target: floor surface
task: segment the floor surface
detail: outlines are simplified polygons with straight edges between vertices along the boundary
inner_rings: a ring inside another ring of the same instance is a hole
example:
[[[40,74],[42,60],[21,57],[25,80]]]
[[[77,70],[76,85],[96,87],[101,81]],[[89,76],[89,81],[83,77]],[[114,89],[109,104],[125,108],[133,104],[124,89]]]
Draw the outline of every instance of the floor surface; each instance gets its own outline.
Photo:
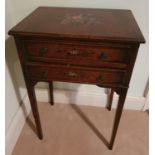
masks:
[[[41,118],[42,126],[43,130],[44,138],[43,140],[39,140],[36,135],[35,130],[34,121],[31,113],[29,116],[16,145],[13,152],[13,155],[148,155],[148,113],[138,111],[124,110],[122,116],[118,132],[114,146],[112,151],[108,150],[107,143],[110,139],[111,132],[115,110],[109,111],[106,109],[98,107],[82,106],[73,105],[73,104],[68,105],[60,104],[56,104],[53,106],[47,103],[42,103],[38,105]]]

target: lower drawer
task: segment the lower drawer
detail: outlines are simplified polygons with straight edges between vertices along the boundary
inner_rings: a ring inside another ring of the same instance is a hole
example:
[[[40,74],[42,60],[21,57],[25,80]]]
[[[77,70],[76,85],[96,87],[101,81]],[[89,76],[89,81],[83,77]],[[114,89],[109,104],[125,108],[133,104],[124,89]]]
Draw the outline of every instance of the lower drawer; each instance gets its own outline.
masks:
[[[52,80],[57,81],[76,82],[81,83],[100,84],[122,84],[124,75],[124,71],[120,70],[108,70],[96,69],[81,67],[73,67],[57,65],[37,66],[39,65],[28,65],[26,68],[28,76],[32,79],[36,79],[41,81],[45,81]]]

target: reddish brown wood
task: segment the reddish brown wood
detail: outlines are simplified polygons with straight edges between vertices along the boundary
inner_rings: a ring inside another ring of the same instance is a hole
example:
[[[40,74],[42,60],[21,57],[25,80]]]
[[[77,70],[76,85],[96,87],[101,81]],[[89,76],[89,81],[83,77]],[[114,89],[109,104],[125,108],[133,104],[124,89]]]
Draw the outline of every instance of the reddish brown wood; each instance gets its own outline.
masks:
[[[79,82],[91,84],[114,84],[119,86],[123,81],[125,72],[122,70],[103,69],[92,68],[74,67],[59,65],[41,65],[31,64],[26,67],[27,72],[31,79],[36,80],[34,79],[43,80],[53,80],[64,81]]]
[[[113,100],[114,91],[115,90],[111,89],[109,97],[109,99],[107,107],[108,110],[111,111],[112,102]]]
[[[31,106],[32,111],[35,121],[37,131],[39,139],[43,139],[43,135],[42,130],[40,118],[37,104],[35,93],[34,86],[34,85],[38,82],[34,80],[30,80],[30,79],[26,77],[26,73],[24,65],[25,65],[26,61],[24,56],[23,53],[24,48],[23,48],[21,40],[17,38],[15,38],[15,42],[17,47],[18,54],[20,59],[20,64],[21,62],[22,69],[24,76],[25,81],[28,94]]]
[[[50,102],[51,105],[54,105],[53,92],[53,82],[49,82],[49,90]]]
[[[37,104],[36,99],[34,87],[33,83],[32,83],[28,80],[24,81],[26,82],[26,86],[28,91],[28,94],[32,110],[33,115],[35,120],[36,128],[37,128],[38,136],[40,139],[43,139],[43,135],[41,126],[39,113]]]
[[[104,62],[121,63],[125,63],[127,59],[128,55],[128,49],[118,48],[111,48],[101,46],[101,47],[81,45],[72,45],[48,42],[32,42],[25,44],[25,45],[28,56],[29,57],[35,58],[36,57],[45,58],[49,58],[52,60],[53,58],[58,59],[66,59],[76,61],[76,63],[80,62],[77,60],[85,61],[86,57],[88,61],[92,62],[92,61],[96,63],[96,62],[100,62],[100,63]]]
[[[111,41],[116,41],[136,42],[144,42],[144,39],[136,22],[130,10],[125,10],[103,9],[93,9],[71,8],[59,8],[43,7],[39,7],[30,15],[26,18],[10,31],[10,34],[24,36],[45,36],[63,38],[67,38],[92,39]]]
[[[121,92],[119,96],[119,99],[116,111],[114,123],[112,131],[111,139],[109,145],[109,149],[111,149],[112,150],[116,135],[118,128],[118,127],[122,113],[123,108],[127,92],[127,89],[121,89]]]
[[[82,83],[94,84],[101,87],[112,88],[108,108],[110,111],[112,103],[112,99],[114,91],[120,95],[110,142],[109,148],[112,149],[116,135],[125,99],[137,54],[139,45],[145,42],[144,38],[130,10],[97,9],[64,8],[40,7],[9,31],[9,34],[13,35],[15,39],[22,68],[31,104],[32,111],[34,116],[39,138],[42,139],[42,132],[40,120],[33,86],[40,81],[45,81],[49,83],[49,88],[51,104],[53,105],[53,81],[58,81]]]

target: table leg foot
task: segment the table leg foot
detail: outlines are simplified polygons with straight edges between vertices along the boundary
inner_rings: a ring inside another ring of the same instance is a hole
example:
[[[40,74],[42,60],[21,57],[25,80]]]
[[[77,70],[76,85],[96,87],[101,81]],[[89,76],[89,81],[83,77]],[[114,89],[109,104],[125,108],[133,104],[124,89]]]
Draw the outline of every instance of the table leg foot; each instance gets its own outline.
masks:
[[[38,134],[39,139],[42,140],[43,140],[43,135],[42,134]]]
[[[112,147],[114,146],[110,145],[108,146],[109,150],[112,150],[114,148]]]

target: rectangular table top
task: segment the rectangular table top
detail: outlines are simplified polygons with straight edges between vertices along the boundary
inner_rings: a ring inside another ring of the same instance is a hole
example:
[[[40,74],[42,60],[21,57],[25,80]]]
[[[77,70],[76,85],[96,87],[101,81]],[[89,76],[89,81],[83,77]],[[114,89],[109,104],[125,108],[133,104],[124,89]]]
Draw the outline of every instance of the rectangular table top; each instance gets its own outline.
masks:
[[[9,34],[23,36],[35,36],[58,37],[67,38],[90,39],[94,39],[102,41],[112,41],[134,42],[141,43],[145,42],[144,38],[130,10],[105,9],[101,9],[71,8],[46,7],[39,7],[33,12],[13,28],[9,32]]]

